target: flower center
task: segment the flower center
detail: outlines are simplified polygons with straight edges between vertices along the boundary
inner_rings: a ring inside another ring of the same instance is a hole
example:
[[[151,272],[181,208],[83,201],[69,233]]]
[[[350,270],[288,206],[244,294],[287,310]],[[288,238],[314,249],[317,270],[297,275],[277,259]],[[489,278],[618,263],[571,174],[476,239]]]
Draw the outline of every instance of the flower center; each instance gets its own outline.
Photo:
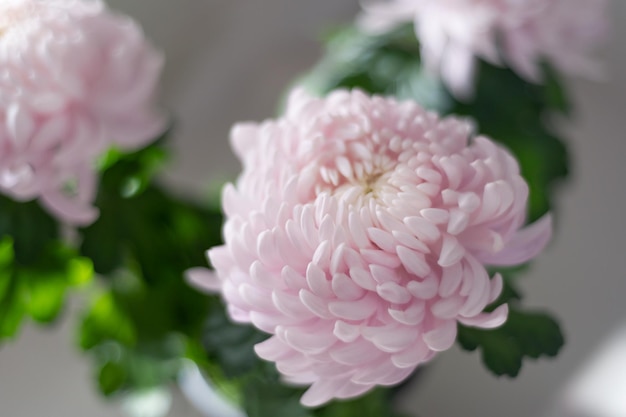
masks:
[[[393,170],[384,170],[377,167],[375,170],[347,179],[337,186],[331,188],[331,194],[348,203],[357,207],[366,206],[373,204],[387,206],[387,196],[396,189],[389,182],[393,175]]]
[[[366,177],[363,182],[363,193],[366,195],[371,194],[375,197],[378,190],[377,182],[383,175],[382,171],[381,173],[377,173],[371,174]]]

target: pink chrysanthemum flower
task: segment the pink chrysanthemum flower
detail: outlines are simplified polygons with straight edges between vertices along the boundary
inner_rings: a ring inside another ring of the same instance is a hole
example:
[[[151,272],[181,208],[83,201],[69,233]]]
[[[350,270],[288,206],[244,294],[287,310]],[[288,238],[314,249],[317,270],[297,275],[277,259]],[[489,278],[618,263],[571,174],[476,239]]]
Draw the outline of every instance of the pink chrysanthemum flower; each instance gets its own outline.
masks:
[[[497,273],[491,280],[484,265],[515,265],[531,259],[544,248],[551,234],[550,216],[523,230],[528,190],[515,159],[507,151],[484,136],[472,137],[470,123],[454,118],[440,118],[411,102],[398,102],[391,98],[369,97],[359,91],[335,91],[325,99],[312,98],[299,89],[291,94],[284,117],[259,124],[235,125],[230,139],[244,169],[236,184],[225,187],[223,195],[225,245],[209,250],[209,258],[217,273],[215,281],[195,275],[205,287],[221,289],[233,320],[252,324],[273,336],[255,347],[259,356],[275,363],[287,382],[311,385],[301,402],[314,407],[332,399],[354,397],[377,385],[396,384],[410,375],[417,366],[450,347],[456,339],[457,323],[485,328],[500,326],[508,317],[506,304],[489,313],[482,312],[501,293],[502,279]]]
[[[440,74],[451,90],[461,97],[472,93],[476,56],[495,64],[505,64],[531,82],[541,81],[541,61],[545,60],[564,73],[594,77],[601,72],[600,64],[589,54],[605,39],[608,25],[607,12],[608,0],[380,0],[369,0],[364,7],[365,11],[360,21],[365,29],[375,32],[388,29],[400,23],[414,21],[416,32],[422,44],[422,54],[425,65]]]
[[[0,6],[0,191],[18,200],[38,199],[60,220],[76,224],[87,224],[95,219],[97,211],[92,205],[96,187],[94,158],[112,145],[125,149],[138,148],[156,137],[164,128],[164,117],[154,109],[154,95],[163,62],[162,56],[147,43],[140,28],[129,18],[112,14],[100,0],[1,0]]]

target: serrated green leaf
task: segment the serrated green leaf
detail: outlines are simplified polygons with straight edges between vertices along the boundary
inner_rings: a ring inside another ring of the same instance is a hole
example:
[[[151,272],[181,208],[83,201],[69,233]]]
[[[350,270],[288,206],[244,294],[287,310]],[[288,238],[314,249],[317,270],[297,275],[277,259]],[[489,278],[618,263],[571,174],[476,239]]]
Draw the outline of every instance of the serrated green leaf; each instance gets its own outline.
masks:
[[[509,314],[507,322],[503,327],[508,333],[514,335],[525,355],[535,359],[544,356],[553,357],[557,355],[564,342],[564,337],[557,322],[551,317],[545,313],[527,312],[522,312],[513,308]]]
[[[475,329],[469,329],[460,327],[458,341],[462,348],[469,351],[473,351],[480,347],[482,351],[482,359],[484,363],[490,371],[497,375],[508,375],[512,377],[517,376],[522,366],[523,352],[515,339],[497,331],[497,330],[480,333],[475,332]]]
[[[489,370],[498,375],[507,375],[513,377],[517,376],[522,366],[523,358],[530,358],[536,359],[544,356],[549,357],[556,356],[564,343],[564,338],[557,322],[547,314],[534,312],[523,312],[516,308],[511,308],[507,322],[498,329],[490,330],[477,329],[459,326],[458,341],[462,348],[469,351],[480,349],[483,361]]]

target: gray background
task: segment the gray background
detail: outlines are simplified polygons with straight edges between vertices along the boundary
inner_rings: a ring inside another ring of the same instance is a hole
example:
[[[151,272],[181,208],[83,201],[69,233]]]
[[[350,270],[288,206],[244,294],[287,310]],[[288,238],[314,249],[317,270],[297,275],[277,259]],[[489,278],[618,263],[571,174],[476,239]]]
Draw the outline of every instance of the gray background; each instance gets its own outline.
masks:
[[[569,342],[557,360],[528,363],[517,380],[495,379],[483,369],[476,354],[467,354],[454,349],[443,354],[428,368],[422,381],[402,400],[402,407],[426,417],[514,417],[545,416],[558,405],[564,387],[587,361],[595,357],[594,350],[615,330],[626,324],[625,224],[626,140],[626,54],[624,20],[626,16],[626,1],[616,0],[614,36],[606,55],[610,75],[607,83],[570,82],[577,110],[574,121],[560,122],[572,148],[573,180],[559,191],[558,231],[553,243],[522,282],[529,306],[548,307],[561,318]],[[313,63],[320,52],[317,37],[321,30],[351,19],[358,8],[357,0],[115,0],[110,3],[138,19],[154,42],[165,50],[169,61],[164,76],[163,101],[176,115],[179,124],[172,144],[178,155],[166,180],[183,191],[199,193],[211,184],[237,172],[238,166],[227,146],[228,128],[236,121],[271,117],[284,86]],[[122,416],[117,404],[103,404],[93,389],[88,362],[73,347],[72,322],[67,318],[55,329],[44,330],[28,325],[18,341],[0,348],[0,417]],[[190,417],[197,415],[181,396],[176,396],[171,416]]]

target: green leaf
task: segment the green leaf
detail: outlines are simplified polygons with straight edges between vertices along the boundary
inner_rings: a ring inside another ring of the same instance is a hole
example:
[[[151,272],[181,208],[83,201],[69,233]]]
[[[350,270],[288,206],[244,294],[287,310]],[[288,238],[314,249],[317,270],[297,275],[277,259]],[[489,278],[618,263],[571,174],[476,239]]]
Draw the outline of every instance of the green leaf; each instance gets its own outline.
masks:
[[[556,357],[564,342],[564,338],[557,322],[547,314],[534,312],[524,312],[513,307],[510,311],[508,321],[498,329],[490,330],[484,330],[459,326],[458,341],[462,348],[469,351],[481,349],[483,361],[489,370],[498,375],[507,375],[511,377],[517,376],[520,371],[524,358]]]
[[[99,296],[93,303],[88,311],[81,320],[79,331],[79,345],[84,350],[89,350],[100,344],[111,341],[116,341],[125,346],[132,346],[137,342],[136,337],[136,331],[133,324],[116,303],[114,297],[111,293],[106,293]]]
[[[14,258],[13,246],[13,242],[11,238],[6,235],[0,242],[0,301],[3,299],[9,288],[11,281],[13,272],[12,270],[12,266]]]
[[[100,189],[95,203],[100,211],[99,219],[88,227],[81,230],[83,237],[81,253],[93,260],[96,272],[106,275],[123,266],[130,258],[138,264],[147,280],[153,282],[159,278],[173,279],[173,273],[180,277],[186,268],[206,264],[204,252],[210,247],[221,242],[221,213],[178,197],[172,197],[161,188],[149,182],[153,175],[155,161],[162,150],[155,146],[129,155],[121,156],[103,174]],[[138,178],[143,178],[138,190],[133,184]]]
[[[9,280],[8,287],[6,288],[4,296],[0,303],[0,340],[13,338],[17,333],[23,319],[26,314],[26,303],[28,295],[25,283],[16,279],[11,272],[8,276],[4,276],[2,280]]]
[[[4,236],[0,241],[0,271],[8,268],[12,265],[14,257],[13,244],[13,239],[9,236]]]
[[[17,274],[16,279],[26,283],[28,290],[28,301],[27,306],[29,315],[36,321],[43,323],[48,323],[54,320],[61,310],[64,304],[65,296],[68,285],[65,271],[61,270],[31,270],[22,269]]]
[[[13,260],[12,238],[6,236],[0,243],[0,339],[13,337],[17,332],[24,317],[28,315],[34,320],[40,323],[49,323],[55,320],[63,308],[66,294],[70,287],[88,282],[92,275],[91,264],[89,260],[77,257],[74,251],[57,242],[49,244],[39,256],[36,263],[32,262],[26,265]]]
[[[114,362],[106,362],[99,372],[98,379],[99,390],[106,396],[109,396],[123,388],[128,378],[126,369],[122,364]]]
[[[62,309],[67,291],[71,287],[84,284],[92,278],[92,270],[91,263],[88,259],[77,257],[73,250],[59,243],[55,243],[48,246],[37,264],[29,266],[18,266],[15,271],[16,279],[25,283],[28,293],[27,309],[31,317],[36,321],[43,323],[48,323],[54,320]]]
[[[422,68],[419,53],[419,44],[410,25],[406,25],[387,33],[379,35],[367,34],[352,26],[338,31],[328,38],[325,56],[313,69],[297,82],[313,92],[324,95],[337,88],[357,88],[372,94],[394,95],[401,99],[413,99],[429,109],[443,111],[451,106],[451,99],[437,80]]]
[[[91,282],[94,276],[93,264],[89,259],[81,257],[74,257],[69,260],[66,267],[67,278],[70,285],[78,287],[86,285]]]
[[[84,317],[79,332],[81,347],[90,352],[98,369],[112,359],[102,353],[112,343],[117,343],[123,359],[115,362],[124,367],[128,377],[122,389],[148,388],[166,383],[175,378],[187,349],[179,346],[187,346],[191,340],[200,340],[203,325],[210,302],[209,298],[189,286],[183,278],[184,271],[191,267],[206,265],[205,250],[220,243],[222,218],[218,208],[208,208],[180,197],[171,195],[153,182],[153,178],[165,155],[161,142],[129,155],[112,150],[99,162],[102,172],[101,185],[95,202],[101,214],[97,221],[82,230],[81,254],[94,260],[94,270],[100,275],[107,294],[94,303]]]

